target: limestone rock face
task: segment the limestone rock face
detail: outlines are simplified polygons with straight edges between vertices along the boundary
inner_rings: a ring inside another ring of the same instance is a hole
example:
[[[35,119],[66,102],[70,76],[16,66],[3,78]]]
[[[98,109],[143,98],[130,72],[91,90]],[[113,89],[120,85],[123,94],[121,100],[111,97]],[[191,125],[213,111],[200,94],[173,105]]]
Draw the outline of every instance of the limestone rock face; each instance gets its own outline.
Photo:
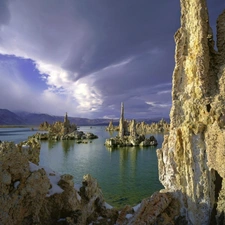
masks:
[[[159,163],[159,170],[160,180],[166,189],[169,189],[177,194],[180,204],[180,216],[185,217],[188,224],[200,225],[201,224],[224,224],[224,196],[225,160],[225,80],[225,10],[219,17],[217,24],[217,43],[218,53],[214,49],[214,43],[211,29],[209,26],[209,21],[207,8],[205,0],[181,0],[181,27],[175,35],[176,47],[176,52],[175,59],[176,63],[173,75],[172,106],[170,116],[171,122],[169,135],[165,136],[162,149],[157,151]]]

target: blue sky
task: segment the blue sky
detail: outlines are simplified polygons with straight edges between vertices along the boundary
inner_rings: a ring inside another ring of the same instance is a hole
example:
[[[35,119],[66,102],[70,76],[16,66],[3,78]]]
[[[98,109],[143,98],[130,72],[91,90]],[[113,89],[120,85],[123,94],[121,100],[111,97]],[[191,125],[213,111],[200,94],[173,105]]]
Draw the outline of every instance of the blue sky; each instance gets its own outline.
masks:
[[[179,0],[172,0],[168,1],[162,0],[155,1],[151,0],[126,0],[122,1],[102,0],[69,0],[65,1],[57,0],[0,0],[0,108],[6,108],[11,110],[46,113],[54,115],[64,115],[66,111],[71,116],[94,118],[117,118],[120,114],[120,104],[123,100],[125,107],[126,118],[141,118],[168,117],[171,105],[171,84],[174,65],[174,51],[175,47],[173,36],[180,25],[180,7]],[[216,19],[225,7],[225,0],[208,0],[210,22],[215,32]]]

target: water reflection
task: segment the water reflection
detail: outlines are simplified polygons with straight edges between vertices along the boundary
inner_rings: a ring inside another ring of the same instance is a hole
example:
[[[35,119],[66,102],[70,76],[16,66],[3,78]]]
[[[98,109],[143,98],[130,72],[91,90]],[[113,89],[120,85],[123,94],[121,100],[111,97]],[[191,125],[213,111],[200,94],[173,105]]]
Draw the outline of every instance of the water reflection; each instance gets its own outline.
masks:
[[[59,143],[55,140],[50,140],[44,141],[44,140],[41,142],[47,142],[48,144],[48,149],[50,149],[55,148],[53,147]]]
[[[72,140],[42,142],[40,165],[45,165],[61,173],[68,173],[74,176],[74,183],[81,183],[83,175],[88,173],[95,178],[97,178],[99,185],[102,188],[106,201],[114,206],[122,206],[126,204],[135,205],[142,199],[149,196],[154,192],[162,188],[158,178],[156,148],[144,147],[122,147],[112,148],[104,146],[105,139],[116,135],[118,132],[105,132],[105,128],[99,127],[83,127],[80,129],[86,132],[90,131],[98,135],[99,138],[85,144],[79,144]],[[158,141],[161,138],[159,134]]]
[[[62,142],[61,140],[62,146],[62,148],[65,154],[67,154],[69,150],[74,149],[75,143],[75,141],[73,140],[63,140]]]
[[[74,176],[74,183],[82,183],[83,175],[89,173],[98,180],[98,183],[102,189],[106,200],[111,205],[120,207],[127,204],[134,205],[140,202],[140,200],[149,196],[154,192],[162,188],[162,186],[158,179],[158,165],[156,153],[156,149],[161,147],[163,136],[162,134],[154,134],[159,144],[157,148],[153,147],[145,147],[147,148],[137,147],[109,148],[104,145],[105,139],[116,136],[117,132],[106,132],[104,127],[81,127],[81,131],[96,133],[100,137],[92,141],[92,143],[84,144],[78,144],[74,141],[41,141],[40,165],[48,167],[60,173],[68,173]],[[27,137],[36,133],[36,131],[31,131],[26,129],[10,128],[11,129],[1,130],[0,139],[5,140],[19,142],[27,139]],[[13,132],[6,132],[8,131],[13,131],[15,135],[9,135]]]
[[[127,182],[127,177],[129,177],[130,182],[135,182],[135,181],[137,174],[137,170],[143,162],[142,160],[145,155],[145,151],[152,151],[151,155],[155,155],[156,147],[143,147],[137,146],[117,147],[113,147],[105,146],[108,151],[109,153],[110,151],[110,155],[115,154],[119,154],[119,159],[120,177],[120,181],[122,184],[122,186],[127,186],[124,182]],[[129,189],[129,185],[128,185],[128,189]]]

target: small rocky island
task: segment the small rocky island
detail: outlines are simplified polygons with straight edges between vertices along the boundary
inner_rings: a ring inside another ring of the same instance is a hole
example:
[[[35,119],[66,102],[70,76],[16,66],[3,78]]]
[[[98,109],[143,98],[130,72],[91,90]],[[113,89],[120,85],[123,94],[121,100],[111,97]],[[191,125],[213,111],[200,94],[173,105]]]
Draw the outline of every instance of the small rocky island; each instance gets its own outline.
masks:
[[[146,138],[144,134],[138,134],[136,130],[136,121],[132,119],[128,127],[128,121],[124,119],[124,105],[125,104],[121,103],[121,113],[119,125],[119,135],[115,137],[107,139],[106,138],[105,144],[106,146],[113,147],[120,146],[118,147],[127,146],[157,146],[157,141],[154,136],[150,136],[150,138]]]
[[[82,131],[78,131],[77,127],[75,124],[71,124],[68,118],[67,112],[65,116],[63,122],[59,121],[56,122],[52,124],[50,124],[46,121],[41,124],[40,123],[39,130],[44,131],[48,131],[48,133],[37,133],[33,136],[32,137],[37,139],[40,140],[81,140],[94,139],[98,138],[98,136],[94,134],[89,132],[85,133]]]

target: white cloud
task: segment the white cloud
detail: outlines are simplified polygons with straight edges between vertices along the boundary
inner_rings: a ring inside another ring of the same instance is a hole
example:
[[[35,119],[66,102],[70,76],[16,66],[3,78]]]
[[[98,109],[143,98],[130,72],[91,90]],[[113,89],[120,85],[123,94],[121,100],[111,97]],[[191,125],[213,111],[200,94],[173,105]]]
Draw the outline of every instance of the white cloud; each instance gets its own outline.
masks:
[[[76,52],[81,52],[84,45],[91,36],[91,28],[86,25],[82,20],[77,21],[78,17],[73,17],[70,11],[73,4],[63,4],[64,11],[51,10],[51,4],[54,9],[55,1],[45,2],[47,1],[12,1],[9,6],[11,18],[8,24],[1,27],[0,32],[1,39],[0,46],[0,54],[7,55],[12,55],[26,59],[32,59],[36,68],[40,73],[47,84],[50,87],[42,93],[39,93],[36,99],[39,99],[41,109],[48,109],[45,107],[46,101],[48,106],[55,104],[55,112],[58,113],[62,111],[60,107],[65,111],[65,107],[72,107],[77,113],[79,109],[83,112],[92,110],[97,110],[98,106],[102,103],[100,90],[93,86],[93,82],[89,79],[81,79],[77,81],[78,73],[66,70],[62,67],[65,61],[73,52],[73,56],[76,57]],[[17,98],[21,95],[31,94],[33,92],[27,86],[26,82],[22,82],[22,74],[20,82],[14,83],[15,80],[6,79],[6,70],[4,74],[6,84],[11,87],[13,91],[10,96],[16,101],[15,108],[19,104],[24,104],[22,100]],[[18,70],[12,74],[18,74]],[[33,110],[37,110],[34,104]],[[85,61],[88,56],[84,57]],[[55,19],[60,21],[57,23]],[[67,101],[63,101],[66,97]],[[9,93],[7,91],[3,93]]]
[[[78,109],[75,106],[71,105],[71,98],[69,101],[63,96],[59,95],[48,89],[41,93],[36,90],[24,79],[19,70],[17,62],[14,59],[9,61],[0,62],[0,71],[1,77],[0,88],[1,92],[0,103],[1,108],[6,108],[10,110],[19,110],[33,112],[39,112],[52,114],[59,115],[63,115],[65,112],[65,108],[67,111],[72,113]]]
[[[155,102],[154,102],[149,101],[145,103],[154,107],[158,107],[163,108],[171,107],[171,104],[170,103],[166,104],[162,104]]]
[[[158,95],[167,94],[171,93],[171,90],[163,90],[165,91],[161,91],[157,92]]]

